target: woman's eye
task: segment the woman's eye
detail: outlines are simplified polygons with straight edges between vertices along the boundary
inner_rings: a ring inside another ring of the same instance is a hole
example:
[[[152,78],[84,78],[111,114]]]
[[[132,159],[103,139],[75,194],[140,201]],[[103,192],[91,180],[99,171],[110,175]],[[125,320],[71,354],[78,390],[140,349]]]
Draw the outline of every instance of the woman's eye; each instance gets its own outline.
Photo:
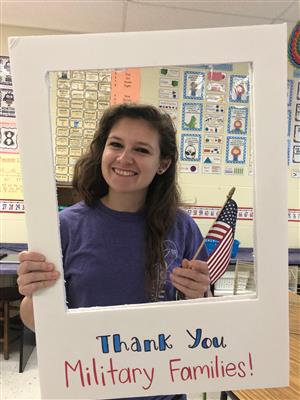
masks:
[[[122,144],[118,142],[110,142],[109,145],[110,146],[117,148],[121,148],[122,146]]]
[[[136,151],[146,154],[149,154],[149,150],[146,148],[136,148]]]

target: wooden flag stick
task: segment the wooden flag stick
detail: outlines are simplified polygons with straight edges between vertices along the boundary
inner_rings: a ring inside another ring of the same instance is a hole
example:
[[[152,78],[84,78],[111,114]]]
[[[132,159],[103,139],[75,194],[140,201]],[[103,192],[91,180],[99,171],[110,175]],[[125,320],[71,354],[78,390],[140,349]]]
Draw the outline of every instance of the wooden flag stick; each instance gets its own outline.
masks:
[[[235,187],[232,187],[227,196],[226,200],[223,205],[218,215],[213,222],[209,230],[210,230],[212,226],[213,226],[217,219],[219,215],[222,211],[226,204],[229,199],[231,199],[235,191]],[[205,243],[206,239],[207,238],[204,238],[198,248],[192,259],[193,260],[195,260],[202,249]]]

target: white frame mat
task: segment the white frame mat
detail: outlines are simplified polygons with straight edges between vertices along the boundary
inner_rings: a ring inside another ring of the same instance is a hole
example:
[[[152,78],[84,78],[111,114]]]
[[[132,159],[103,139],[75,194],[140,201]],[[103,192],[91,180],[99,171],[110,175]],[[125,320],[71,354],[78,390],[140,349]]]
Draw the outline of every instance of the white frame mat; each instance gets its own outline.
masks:
[[[65,305],[64,279],[60,278],[56,285],[35,295],[34,302],[40,382],[42,398],[98,399],[200,392],[247,388],[287,386],[289,381],[288,356],[288,325],[287,162],[286,138],[287,120],[286,110],[287,76],[286,25],[279,25],[172,31],[28,37],[10,38],[10,52],[17,111],[17,121],[20,143],[29,249],[43,254],[62,271],[62,264],[51,137],[48,72],[70,70],[231,63],[250,62],[253,68],[252,81],[253,106],[251,123],[254,136],[255,191],[254,196],[255,226],[255,256],[258,273],[256,295],[232,298],[214,298],[144,305],[68,310]],[[116,352],[112,346],[116,334],[129,345],[129,351]],[[144,351],[144,340],[155,339],[158,350]],[[109,348],[107,354],[98,337],[107,337]],[[202,335],[197,346],[192,337],[197,333]],[[138,339],[143,351],[136,351]]]

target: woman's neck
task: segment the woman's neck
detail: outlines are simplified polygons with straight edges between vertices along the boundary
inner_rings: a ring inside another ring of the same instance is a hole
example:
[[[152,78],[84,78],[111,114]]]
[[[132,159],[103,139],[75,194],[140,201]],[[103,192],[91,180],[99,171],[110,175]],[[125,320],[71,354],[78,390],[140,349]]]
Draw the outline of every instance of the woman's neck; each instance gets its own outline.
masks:
[[[109,193],[101,198],[102,203],[107,207],[113,210],[123,212],[137,212],[142,210],[145,204],[145,197],[140,198],[136,193],[133,195],[129,193],[119,193],[115,194],[113,193]]]

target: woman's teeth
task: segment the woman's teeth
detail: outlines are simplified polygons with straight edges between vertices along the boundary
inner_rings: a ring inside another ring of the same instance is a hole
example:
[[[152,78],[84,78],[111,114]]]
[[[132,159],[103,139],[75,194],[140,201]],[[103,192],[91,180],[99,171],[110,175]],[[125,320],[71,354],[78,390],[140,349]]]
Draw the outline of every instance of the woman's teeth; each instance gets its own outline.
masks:
[[[114,171],[117,175],[126,176],[131,176],[136,175],[136,173],[132,171],[125,170],[121,170],[116,168],[113,169]]]

